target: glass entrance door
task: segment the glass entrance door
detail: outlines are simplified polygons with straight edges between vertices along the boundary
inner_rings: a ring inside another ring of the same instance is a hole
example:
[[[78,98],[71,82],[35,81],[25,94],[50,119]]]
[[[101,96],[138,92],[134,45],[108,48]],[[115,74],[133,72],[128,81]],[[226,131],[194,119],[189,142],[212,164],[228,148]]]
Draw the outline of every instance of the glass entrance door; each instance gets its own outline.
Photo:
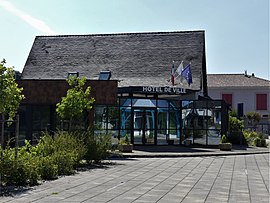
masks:
[[[134,129],[133,133],[134,139],[134,144],[140,144],[149,145],[153,145],[155,142],[155,109],[153,108],[134,108],[133,111],[133,124]]]

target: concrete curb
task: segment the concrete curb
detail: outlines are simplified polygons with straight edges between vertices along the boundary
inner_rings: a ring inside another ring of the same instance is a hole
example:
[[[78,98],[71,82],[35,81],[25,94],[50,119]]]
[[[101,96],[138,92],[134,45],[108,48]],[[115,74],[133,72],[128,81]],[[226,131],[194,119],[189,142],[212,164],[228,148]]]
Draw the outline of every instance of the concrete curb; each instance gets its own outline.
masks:
[[[205,150],[205,148],[190,148],[186,149],[184,148],[180,149],[182,151],[178,151],[176,150],[180,150],[176,148],[152,148],[150,151],[149,148],[143,149],[134,149],[132,153],[112,153],[109,159],[120,158],[157,158],[184,157],[194,157],[215,156],[231,156],[240,155],[261,154],[265,154],[270,153],[270,149],[268,148],[261,149],[259,148],[237,148],[237,147],[232,149],[232,151],[220,151],[219,149],[215,149],[211,151],[203,151],[199,152],[195,150]],[[159,149],[165,149],[165,151],[159,151]]]
[[[167,154],[157,154],[159,153],[151,154],[122,154],[122,157],[125,158],[165,158],[182,157],[196,157],[213,156],[226,156],[243,155],[259,154],[263,154],[270,153],[270,152],[266,151],[261,151],[257,152],[239,152],[221,153],[188,153],[190,154],[180,153],[182,154],[177,153],[171,154],[173,153]]]

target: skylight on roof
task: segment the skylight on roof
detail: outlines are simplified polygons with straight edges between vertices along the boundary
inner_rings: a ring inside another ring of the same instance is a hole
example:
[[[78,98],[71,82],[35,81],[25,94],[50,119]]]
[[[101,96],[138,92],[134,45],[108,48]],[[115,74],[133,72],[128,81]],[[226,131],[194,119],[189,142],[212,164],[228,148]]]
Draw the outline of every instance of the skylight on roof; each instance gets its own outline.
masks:
[[[68,78],[73,77],[79,77],[79,72],[68,72]]]
[[[110,80],[111,74],[111,72],[109,71],[101,71],[99,76],[99,80]]]

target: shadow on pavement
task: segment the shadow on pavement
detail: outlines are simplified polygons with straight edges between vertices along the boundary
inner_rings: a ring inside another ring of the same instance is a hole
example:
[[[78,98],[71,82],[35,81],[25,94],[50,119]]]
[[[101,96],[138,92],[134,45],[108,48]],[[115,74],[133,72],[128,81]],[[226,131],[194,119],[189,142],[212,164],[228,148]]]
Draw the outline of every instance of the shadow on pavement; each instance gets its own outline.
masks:
[[[188,147],[180,146],[175,146],[169,145],[167,146],[134,146],[134,150],[139,151],[149,152],[158,153],[183,153],[188,152],[186,153],[195,152],[212,152],[218,150],[218,146],[204,147],[205,146],[193,145]]]
[[[11,197],[18,195],[23,194],[32,189],[30,186],[0,186],[0,197],[7,196],[13,196]]]

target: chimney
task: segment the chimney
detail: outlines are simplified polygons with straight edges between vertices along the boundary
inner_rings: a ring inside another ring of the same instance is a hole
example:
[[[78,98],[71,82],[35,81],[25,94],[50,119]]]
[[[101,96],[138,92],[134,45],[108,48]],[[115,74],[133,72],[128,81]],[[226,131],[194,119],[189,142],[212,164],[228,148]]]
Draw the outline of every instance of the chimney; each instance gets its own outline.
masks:
[[[248,76],[247,71],[246,69],[244,75],[247,77]]]

